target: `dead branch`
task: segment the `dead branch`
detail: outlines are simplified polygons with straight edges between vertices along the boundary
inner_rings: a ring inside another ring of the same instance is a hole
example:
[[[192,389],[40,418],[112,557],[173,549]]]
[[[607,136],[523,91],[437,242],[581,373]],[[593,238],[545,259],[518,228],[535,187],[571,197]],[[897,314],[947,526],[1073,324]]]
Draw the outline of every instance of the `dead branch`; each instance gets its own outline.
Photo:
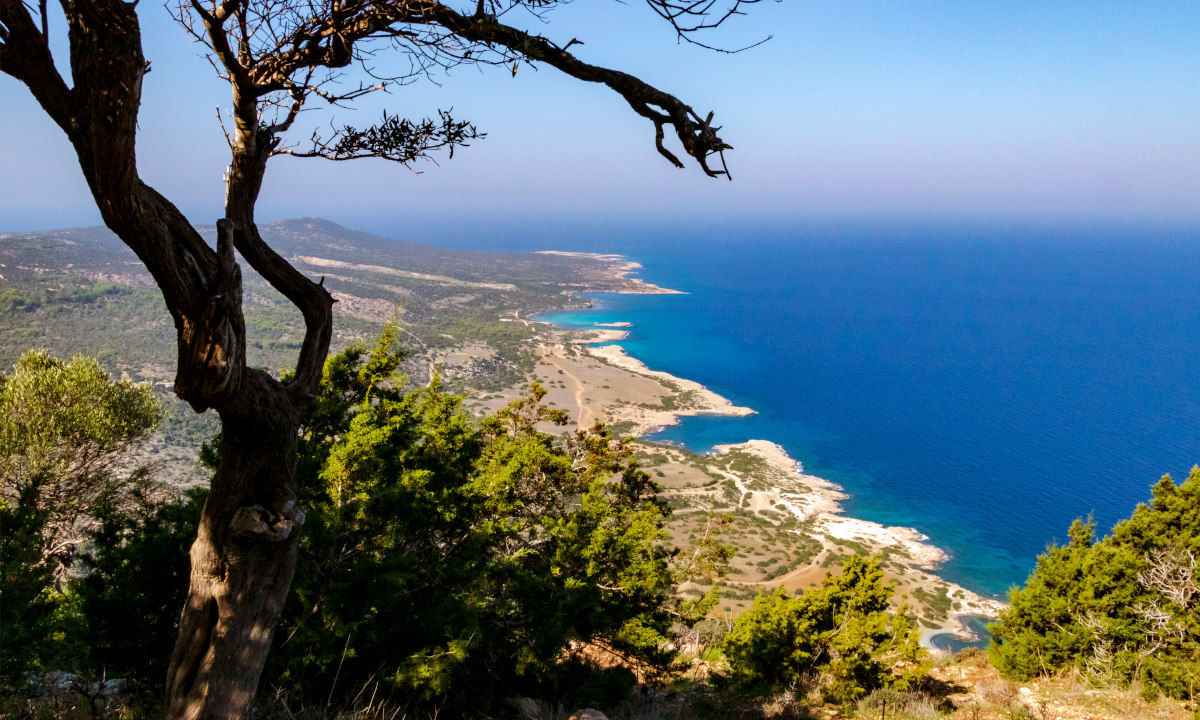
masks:
[[[1188,610],[1200,592],[1200,584],[1197,577],[1197,559],[1190,550],[1182,548],[1168,548],[1153,552],[1147,558],[1147,567],[1138,574],[1138,581],[1144,588],[1157,592],[1183,610]]]

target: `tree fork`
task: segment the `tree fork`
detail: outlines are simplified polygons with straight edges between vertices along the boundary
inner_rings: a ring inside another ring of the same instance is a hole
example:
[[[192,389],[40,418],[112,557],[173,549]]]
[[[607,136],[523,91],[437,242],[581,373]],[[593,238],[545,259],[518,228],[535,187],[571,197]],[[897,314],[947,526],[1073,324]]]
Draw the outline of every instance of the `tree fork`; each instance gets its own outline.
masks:
[[[297,506],[295,470],[300,425],[328,354],[332,320],[332,298],[327,290],[303,276],[263,241],[252,216],[268,158],[256,125],[240,122],[227,185],[226,217],[217,222],[219,283],[214,298],[236,300],[235,313],[204,315],[216,324],[204,333],[219,340],[214,346],[235,349],[234,364],[242,379],[217,408],[222,420],[220,462],[190,555],[192,564],[188,597],[167,678],[166,715],[169,720],[241,720],[253,701],[275,630],[292,584],[297,558],[297,535],[305,515]],[[293,380],[286,386],[260,370],[246,368],[239,270],[233,256],[235,246],[254,269],[302,311],[307,329]],[[225,379],[210,373],[210,397],[221,393]]]
[[[296,531],[304,517],[295,504],[295,461],[301,417],[319,377],[329,345],[332,298],[265,246],[252,222],[252,207],[266,162],[252,163],[246,179],[252,191],[228,208],[230,219],[219,221],[217,249],[210,247],[176,207],[138,178],[134,149],[142,79],[148,67],[141,53],[140,27],[133,6],[119,0],[78,0],[67,7],[74,87],[69,89],[55,67],[46,41],[20,0],[0,0],[0,70],[23,82],[71,142],[104,221],[138,256],[157,282],[177,330],[176,394],[198,411],[214,408],[222,419],[222,456],[191,552],[192,567],[188,599],[181,617],[181,630],[171,662],[166,691],[166,717],[241,720],[249,709],[296,566]],[[233,254],[236,245],[253,267],[301,308],[306,319],[306,337],[295,381],[288,387],[259,370],[246,368],[241,274]]]

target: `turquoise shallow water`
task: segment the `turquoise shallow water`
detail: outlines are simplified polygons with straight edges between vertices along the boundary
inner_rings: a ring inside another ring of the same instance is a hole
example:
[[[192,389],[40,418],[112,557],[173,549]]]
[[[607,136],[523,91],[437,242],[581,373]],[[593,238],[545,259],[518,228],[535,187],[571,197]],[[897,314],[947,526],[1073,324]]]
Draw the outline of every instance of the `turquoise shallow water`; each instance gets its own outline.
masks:
[[[951,633],[943,633],[932,635],[929,639],[929,645],[935,648],[952,654],[969,647],[976,647],[985,648],[989,643],[991,637],[987,630],[988,619],[977,616],[961,616],[961,619],[974,636],[974,639],[967,640]]]
[[[651,224],[631,219],[494,223],[462,218],[418,238],[451,247],[511,251],[554,249],[624,254],[646,266],[641,276],[687,295],[599,297],[597,309],[555,317],[563,323],[635,322],[625,347],[651,367],[696,380],[759,414],[745,418],[688,418],[661,437],[698,449],[757,437],[779,442],[810,471],[839,483],[852,495],[845,505],[852,514],[883,523],[916,527],[953,556],[943,574],[978,591],[999,595],[1024,578],[1046,543],[1065,536],[1070,520],[1093,511],[1101,529],[1128,515],[1162,473],[1185,474],[1200,458],[1200,282],[1200,229],[1150,225],[1023,226],[1009,223],[885,222]],[[409,238],[413,228],[380,223],[369,230]]]
[[[716,444],[761,437],[781,444],[810,471],[845,486],[849,513],[887,524],[914,526],[952,554],[943,574],[978,591],[998,595],[1024,578],[1044,545],[1063,536],[1072,518],[1094,513],[1102,529],[1128,514],[1162,473],[1185,474],[1200,458],[1196,420],[1200,415],[1200,284],[1192,280],[1200,263],[1200,237],[1189,231],[1091,229],[1086,231],[934,232],[873,228],[841,231],[777,231],[752,237],[658,237],[636,244],[629,234],[592,250],[624,252],[644,264],[643,278],[689,294],[651,296],[597,295],[595,309],[555,314],[548,319],[568,327],[626,320],[635,324],[623,347],[650,366],[698,381],[736,402],[760,411],[749,418],[691,417],[657,436],[702,451]]]

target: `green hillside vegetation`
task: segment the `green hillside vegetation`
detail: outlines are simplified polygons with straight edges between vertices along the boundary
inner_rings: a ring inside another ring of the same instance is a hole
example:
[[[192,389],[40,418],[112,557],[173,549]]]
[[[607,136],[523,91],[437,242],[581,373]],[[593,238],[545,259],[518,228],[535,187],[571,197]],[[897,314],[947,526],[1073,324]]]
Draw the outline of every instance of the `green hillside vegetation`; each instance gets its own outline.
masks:
[[[371,341],[392,317],[403,321],[406,337],[419,350],[450,347],[472,339],[489,344],[498,358],[476,378],[492,388],[525,376],[531,367],[525,342],[531,334],[515,317],[568,306],[571,291],[621,289],[629,284],[614,277],[611,263],[553,254],[456,251],[374,236],[312,218],[263,224],[263,237],[310,275],[323,277],[338,299],[335,346]],[[11,367],[24,347],[44,347],[60,355],[80,352],[100,358],[106,369],[165,384],[173,374],[174,329],[160,296],[135,256],[104,228],[81,228],[22,234],[0,234],[0,365]],[[245,320],[252,340],[251,363],[266,368],[292,367],[304,332],[301,315],[251,269],[243,265],[246,288]]]
[[[745,686],[775,690],[803,687],[805,679],[824,671],[830,680],[819,688],[824,701],[846,706],[883,687],[899,690],[914,689],[926,674],[917,627],[904,608],[894,614],[888,611],[893,588],[885,582],[878,561],[854,557],[846,563],[840,575],[827,577],[822,587],[793,597],[780,590],[757,597],[751,609],[742,615],[724,643],[733,682]]]
[[[469,342],[482,343],[488,353],[442,377],[456,391],[493,391],[527,382],[533,363],[530,328],[518,319],[571,304],[571,291],[620,289],[628,283],[614,278],[610,264],[563,255],[458,251],[375,236],[350,230],[324,220],[309,218],[262,225],[264,237],[311,275],[327,277],[325,285],[337,294],[334,349],[373,340],[391,319],[403,320],[406,343],[416,351],[404,369],[418,381],[428,380],[430,363],[442,352]],[[80,353],[96,358],[107,371],[153,383],[163,401],[166,417],[160,430],[168,446],[191,449],[216,432],[216,418],[192,414],[170,391],[175,365],[175,331],[159,292],[136,257],[105,228],[80,228],[0,236],[0,367],[11,367],[25,348],[40,347],[62,357]],[[303,336],[303,319],[298,311],[248,267],[242,266],[246,287],[245,317],[250,364],[273,370],[294,366]]]

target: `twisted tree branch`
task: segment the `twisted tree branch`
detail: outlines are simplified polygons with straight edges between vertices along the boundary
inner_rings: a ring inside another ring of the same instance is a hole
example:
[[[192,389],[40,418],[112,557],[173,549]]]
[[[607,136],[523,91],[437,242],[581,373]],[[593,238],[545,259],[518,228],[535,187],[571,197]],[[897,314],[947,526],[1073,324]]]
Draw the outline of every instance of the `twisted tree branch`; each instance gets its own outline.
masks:
[[[716,135],[720,127],[712,126],[713,112],[702,118],[690,107],[672,95],[662,91],[627,73],[584,63],[568,51],[544,38],[500,23],[492,17],[463,16],[447,6],[436,2],[430,4],[426,14],[430,20],[473,42],[499,45],[522,57],[545,63],[577,79],[604,84],[622,96],[633,110],[654,123],[656,150],[678,168],[684,164],[663,145],[664,125],[672,125],[687,154],[693,157],[709,177],[730,176],[722,152],[733,148]],[[709,167],[709,158],[715,154],[720,158],[721,170]]]

